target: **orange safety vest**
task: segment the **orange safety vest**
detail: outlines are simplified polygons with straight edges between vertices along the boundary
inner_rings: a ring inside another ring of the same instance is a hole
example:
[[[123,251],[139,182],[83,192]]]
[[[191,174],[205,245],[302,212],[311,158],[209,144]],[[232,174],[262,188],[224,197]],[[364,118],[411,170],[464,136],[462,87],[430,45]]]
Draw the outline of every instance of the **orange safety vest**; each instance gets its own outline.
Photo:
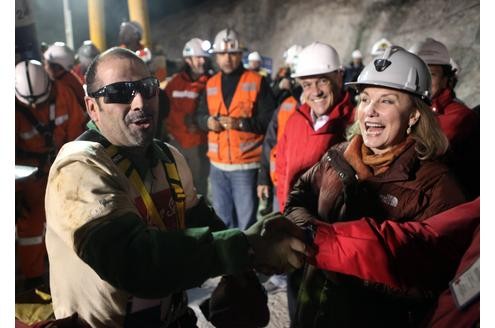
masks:
[[[73,92],[66,86],[57,81],[53,81],[51,95],[48,100],[34,108],[21,103],[16,99],[15,123],[16,141],[16,164],[20,164],[36,166],[44,164],[42,170],[48,171],[50,164],[43,157],[51,152],[58,152],[62,145],[77,138],[84,130],[85,121],[82,110]],[[22,111],[21,107],[29,111],[36,120],[46,132],[43,136],[38,129]],[[51,141],[51,145],[47,145],[47,141]]]
[[[206,93],[209,115],[214,117],[223,116],[228,116],[236,118],[250,118],[254,116],[254,109],[256,100],[261,86],[262,76],[255,72],[245,70],[241,76],[230,105],[228,109],[225,105],[222,94],[221,76],[220,72],[215,75],[208,80]],[[241,164],[259,162],[261,157],[261,149],[264,135],[259,134],[231,129],[218,132],[209,131],[208,135],[208,152],[207,154],[211,161],[226,164]]]
[[[181,72],[173,77],[166,86],[165,91],[169,99],[170,107],[170,111],[165,122],[167,132],[172,135],[182,148],[191,148],[206,143],[207,138],[205,132],[199,129],[196,124],[194,118],[194,114],[197,109],[200,95],[204,90],[206,86],[207,76],[202,76],[196,81],[191,81],[186,72]]]
[[[275,172],[276,148],[283,135],[285,128],[286,123],[291,115],[293,114],[296,109],[298,105],[298,101],[292,96],[290,96],[283,101],[278,112],[277,119],[277,138],[276,143],[271,150],[270,155],[270,176],[274,186],[276,186],[276,182],[277,180]]]

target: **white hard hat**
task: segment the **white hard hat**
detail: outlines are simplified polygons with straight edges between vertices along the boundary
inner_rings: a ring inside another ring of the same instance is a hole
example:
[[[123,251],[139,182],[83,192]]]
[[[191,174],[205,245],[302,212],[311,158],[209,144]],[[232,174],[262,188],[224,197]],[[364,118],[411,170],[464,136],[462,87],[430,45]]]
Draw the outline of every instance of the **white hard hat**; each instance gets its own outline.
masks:
[[[373,44],[371,51],[371,55],[375,57],[376,56],[380,56],[384,53],[386,49],[392,46],[392,43],[388,40],[385,38],[380,39],[380,40]]]
[[[290,76],[294,78],[298,77],[316,75],[328,73],[342,69],[342,68],[339,56],[336,50],[331,46],[327,44],[319,42],[314,42],[303,49],[300,53],[295,68],[295,72]]]
[[[185,45],[182,53],[183,57],[197,56],[202,57],[209,57],[210,55],[205,48],[206,43],[202,40],[198,38],[194,38],[190,40],[185,44]]]
[[[352,59],[362,59],[363,57],[361,51],[358,49],[357,49],[353,51],[351,55]]]
[[[137,56],[143,60],[146,63],[150,62],[152,58],[152,54],[150,50],[151,49],[144,47],[146,48],[140,49],[135,52]]]
[[[262,61],[261,54],[260,56],[259,52],[255,51],[253,52],[251,52],[248,56],[248,61]]]
[[[232,29],[228,28],[221,31],[216,35],[212,49],[212,53],[226,52],[231,53],[242,52],[244,49],[240,45],[237,32]]]
[[[401,90],[411,93],[418,96],[423,100],[428,103],[430,102],[431,92],[431,75],[428,67],[423,60],[416,55],[398,46],[392,46],[385,50],[384,54],[367,65],[360,74],[356,82],[349,82],[345,85],[363,86],[367,85],[380,86]]]
[[[56,42],[47,48],[44,54],[44,58],[47,62],[52,63],[59,64],[67,71],[71,70],[72,66],[74,65],[75,59],[75,55],[74,51],[63,42]]]
[[[446,46],[442,43],[431,38],[426,38],[426,39],[416,43],[408,50],[411,52],[418,55],[421,58],[429,65],[450,65],[450,57]]]
[[[27,105],[38,104],[47,100],[50,94],[51,88],[51,83],[48,75],[39,61],[33,60],[23,61],[18,63],[15,68],[15,95],[18,100]]]
[[[290,47],[284,52],[283,56],[287,65],[295,65],[297,60],[300,53],[303,49],[303,47],[299,45],[295,44]]]

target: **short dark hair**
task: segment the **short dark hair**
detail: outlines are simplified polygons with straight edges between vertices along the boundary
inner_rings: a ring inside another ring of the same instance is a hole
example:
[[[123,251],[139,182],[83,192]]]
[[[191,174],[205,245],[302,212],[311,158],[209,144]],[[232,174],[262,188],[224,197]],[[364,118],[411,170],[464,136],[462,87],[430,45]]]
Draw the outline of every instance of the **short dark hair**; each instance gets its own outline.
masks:
[[[100,63],[111,58],[126,59],[132,60],[141,63],[147,67],[147,65],[132,51],[128,49],[119,47],[113,47],[96,56],[91,63],[88,68],[85,75],[85,79],[87,88],[87,92],[90,93],[97,91],[98,88],[96,87],[97,81],[97,70]]]

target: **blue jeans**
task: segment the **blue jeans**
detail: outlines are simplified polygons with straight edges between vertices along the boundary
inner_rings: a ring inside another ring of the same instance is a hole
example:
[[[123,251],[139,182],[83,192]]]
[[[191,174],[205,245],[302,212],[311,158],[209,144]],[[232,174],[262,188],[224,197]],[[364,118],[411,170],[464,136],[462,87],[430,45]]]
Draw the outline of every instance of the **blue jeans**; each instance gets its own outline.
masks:
[[[241,170],[231,171],[224,171],[219,169],[213,165],[210,165],[210,178],[213,206],[217,215],[221,218],[228,228],[237,228],[244,230],[256,222],[256,216],[258,205],[258,199],[256,193],[258,169]]]

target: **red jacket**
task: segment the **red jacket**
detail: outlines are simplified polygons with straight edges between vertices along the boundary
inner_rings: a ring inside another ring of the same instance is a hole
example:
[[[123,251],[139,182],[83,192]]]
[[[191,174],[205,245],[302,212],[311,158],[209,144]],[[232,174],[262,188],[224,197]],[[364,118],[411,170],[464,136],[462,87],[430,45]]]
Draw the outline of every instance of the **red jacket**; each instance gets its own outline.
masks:
[[[317,131],[314,131],[309,105],[305,104],[301,105],[290,117],[286,125],[283,136],[277,145],[277,155],[275,173],[277,177],[277,196],[281,211],[283,211],[288,194],[297,179],[301,175],[321,158],[326,151],[333,145],[345,140],[345,129],[353,121],[353,107],[350,94],[346,92],[342,100],[331,109],[329,113],[329,119],[327,123]]]
[[[206,85],[207,76],[202,76],[196,81],[192,81],[187,72],[183,71],[171,78],[166,87],[165,91],[168,97],[170,106],[170,111],[165,123],[167,132],[171,134],[183,148],[191,148],[206,143],[207,139],[206,133],[198,128],[193,117],[198,106],[199,96],[204,90]]]
[[[84,99],[85,95],[84,90],[82,84],[82,80],[78,77],[76,73],[72,71],[67,71],[61,75],[57,80],[66,86],[69,87],[76,97],[84,113],[86,113],[85,108],[86,108]]]
[[[444,290],[427,325],[433,327],[469,327],[479,320],[479,298],[461,311],[455,304],[452,294],[448,288],[448,282],[462,273],[479,258],[479,243],[480,201],[479,197],[474,201],[462,204],[420,222],[408,222],[402,223],[390,220],[379,223],[370,217],[355,221],[331,224],[319,221],[315,223],[317,227],[314,242],[318,251],[312,262],[320,269],[352,275],[364,280],[380,283],[396,289],[406,291],[411,289]]]
[[[441,128],[449,140],[450,146],[449,161],[452,168],[465,190],[468,199],[472,199],[480,194],[479,190],[480,170],[480,123],[479,118],[474,111],[471,110],[455,98],[455,94],[449,89],[444,89],[432,102],[432,108],[435,113]]]

